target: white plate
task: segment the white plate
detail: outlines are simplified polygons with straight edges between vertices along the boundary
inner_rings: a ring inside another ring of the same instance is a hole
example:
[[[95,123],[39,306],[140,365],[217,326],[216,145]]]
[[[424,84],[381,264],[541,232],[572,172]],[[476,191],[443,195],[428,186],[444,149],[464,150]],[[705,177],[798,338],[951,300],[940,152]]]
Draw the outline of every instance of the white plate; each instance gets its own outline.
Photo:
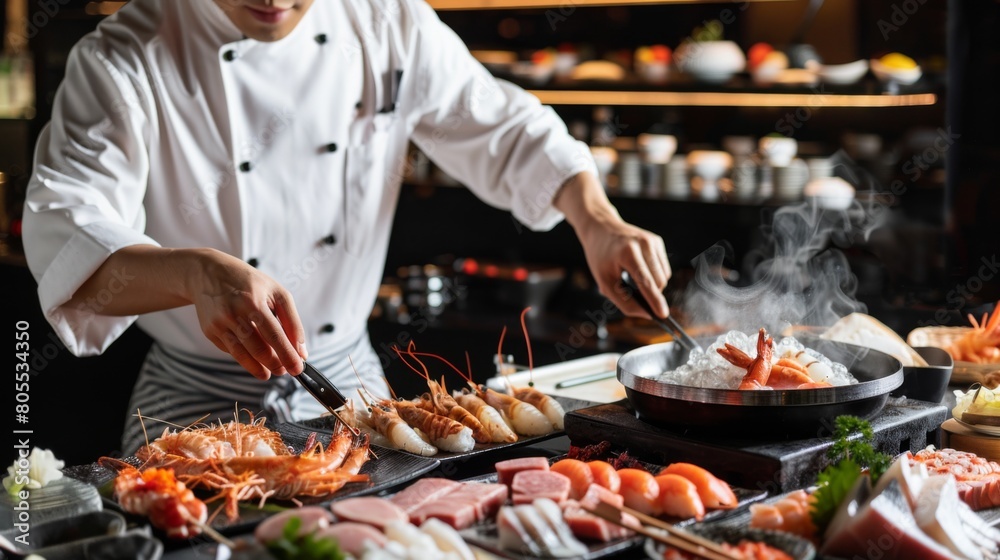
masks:
[[[534,368],[533,375],[534,387],[545,394],[602,403],[614,402],[626,398],[624,386],[617,380],[617,362],[622,354],[616,353],[607,353]],[[509,382],[516,386],[528,385],[529,379],[529,372],[525,370],[508,375]],[[562,387],[561,383],[567,382],[593,375],[601,376],[607,374],[603,379],[570,387]],[[487,380],[486,386],[497,391],[506,392],[507,382],[498,376]]]
[[[958,418],[954,418],[958,423],[978,433],[993,436],[1000,437],[1000,426],[992,426],[976,424],[967,423]]]

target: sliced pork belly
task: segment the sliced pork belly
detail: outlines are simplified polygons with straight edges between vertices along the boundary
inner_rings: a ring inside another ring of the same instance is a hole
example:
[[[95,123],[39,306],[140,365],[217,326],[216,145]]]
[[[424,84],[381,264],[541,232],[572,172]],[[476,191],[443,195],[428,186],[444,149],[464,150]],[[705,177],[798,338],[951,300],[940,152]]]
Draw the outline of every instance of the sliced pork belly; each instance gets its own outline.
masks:
[[[420,506],[460,487],[463,483],[441,478],[422,478],[407,488],[392,496],[390,500],[408,514],[415,510]]]
[[[507,460],[496,463],[495,467],[498,474],[498,483],[507,485],[511,485],[516,474],[523,471],[534,470],[549,471],[549,463],[547,459],[543,457],[527,457]]]
[[[953,557],[949,550],[926,535],[917,524],[898,482],[894,480],[888,484],[883,492],[862,506],[839,525],[838,529],[828,535],[821,551],[825,555],[853,558],[857,555],[885,560],[948,560]]]
[[[514,477],[511,487],[514,503],[528,503],[538,498],[548,498],[557,503],[562,503],[568,498],[571,485],[570,479],[562,474],[546,471],[536,470],[520,471]]]

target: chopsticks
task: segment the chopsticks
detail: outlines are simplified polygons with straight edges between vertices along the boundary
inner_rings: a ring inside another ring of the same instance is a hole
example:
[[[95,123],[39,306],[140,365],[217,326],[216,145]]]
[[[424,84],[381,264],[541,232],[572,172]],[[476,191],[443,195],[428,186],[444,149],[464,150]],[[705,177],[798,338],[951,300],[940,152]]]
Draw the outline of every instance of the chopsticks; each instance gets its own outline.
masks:
[[[562,389],[576,387],[582,385],[600,381],[608,379],[615,378],[617,374],[615,371],[604,371],[596,373],[573,378],[555,383],[554,387],[557,389]]]
[[[621,272],[621,279],[624,285],[635,297],[636,302],[646,311],[654,322],[670,334],[676,341],[690,352],[699,351],[704,351],[699,343],[692,338],[680,325],[673,317],[669,315],[664,319],[659,319],[653,311],[651,305],[642,294],[634,280],[626,271]]]
[[[625,506],[618,507],[606,502],[602,501],[594,508],[584,508],[590,513],[605,520],[653,539],[657,541],[709,560],[741,560],[737,556],[725,550],[718,544],[709,540],[678,528],[670,524],[632,509]],[[630,514],[642,522],[667,532],[666,534],[651,530],[644,526],[637,527],[622,520],[622,513]]]

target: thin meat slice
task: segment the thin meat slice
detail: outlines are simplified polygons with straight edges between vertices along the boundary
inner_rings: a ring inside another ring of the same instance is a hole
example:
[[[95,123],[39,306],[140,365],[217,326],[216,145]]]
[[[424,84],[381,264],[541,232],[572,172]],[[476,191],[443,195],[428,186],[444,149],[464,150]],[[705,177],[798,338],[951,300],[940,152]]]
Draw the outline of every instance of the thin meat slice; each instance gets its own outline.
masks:
[[[423,524],[427,519],[434,518],[441,520],[457,530],[466,529],[477,521],[477,509],[475,504],[467,503],[451,502],[445,499],[439,499],[418,507],[409,516],[409,521],[413,524],[418,526]]]
[[[461,483],[456,489],[435,500],[450,503],[468,503],[474,506],[476,513],[476,520],[480,521],[494,516],[501,506],[506,502],[508,495],[508,487],[502,484],[486,483],[470,483]]]
[[[591,508],[597,507],[602,501],[613,505],[619,508],[624,505],[624,497],[620,494],[613,492],[602,486],[595,483],[590,485],[583,497],[579,499],[579,503],[583,506]]]
[[[559,504],[563,503],[569,496],[571,482],[569,478],[561,474],[547,471],[530,470],[519,472],[515,475],[511,486],[514,496],[515,503],[528,499],[533,500],[539,498],[548,498]]]
[[[417,509],[422,505],[438,498],[460,487],[463,483],[441,478],[422,478],[407,488],[392,496],[390,500],[408,514]]]
[[[580,503],[574,500],[567,500],[563,507],[563,518],[576,538],[589,542],[608,542],[631,536],[632,532],[617,525],[612,524],[587,512],[582,508]]]
[[[393,521],[408,521],[409,517],[406,512],[387,499],[374,497],[360,497],[356,498],[350,498],[334,502],[330,505],[330,509],[339,521],[349,521],[367,524],[383,530],[387,524]]]
[[[326,538],[331,538],[337,542],[340,549],[360,559],[365,550],[365,542],[371,542],[376,548],[383,548],[388,542],[386,536],[379,530],[370,525],[352,522],[341,522],[317,531],[314,536],[319,539]]]
[[[510,486],[516,474],[523,471],[534,470],[549,471],[549,463],[547,459],[543,457],[527,457],[507,460],[496,463],[495,467],[498,474],[498,483]]]

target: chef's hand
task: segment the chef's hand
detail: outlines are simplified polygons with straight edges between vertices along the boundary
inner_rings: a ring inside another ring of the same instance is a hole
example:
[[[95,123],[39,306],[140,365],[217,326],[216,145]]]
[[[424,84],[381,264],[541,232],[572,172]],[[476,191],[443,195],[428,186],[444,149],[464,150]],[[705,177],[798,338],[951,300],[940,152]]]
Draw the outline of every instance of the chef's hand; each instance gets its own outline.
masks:
[[[618,306],[628,316],[649,317],[621,282],[621,271],[627,271],[659,317],[664,319],[670,312],[663,293],[671,274],[663,239],[659,236],[625,222],[608,200],[603,188],[591,173],[585,172],[573,177],[562,186],[553,201],[554,206],[562,212],[577,234],[585,253],[587,262],[602,294]]]
[[[303,370],[302,360],[307,357],[304,331],[291,295],[276,281],[241,260],[219,251],[206,249],[199,251],[199,258],[188,283],[187,292],[196,309],[201,328],[210,341],[221,350],[228,353],[255,377],[266,381],[271,374],[280,375],[290,372],[297,374]]]

